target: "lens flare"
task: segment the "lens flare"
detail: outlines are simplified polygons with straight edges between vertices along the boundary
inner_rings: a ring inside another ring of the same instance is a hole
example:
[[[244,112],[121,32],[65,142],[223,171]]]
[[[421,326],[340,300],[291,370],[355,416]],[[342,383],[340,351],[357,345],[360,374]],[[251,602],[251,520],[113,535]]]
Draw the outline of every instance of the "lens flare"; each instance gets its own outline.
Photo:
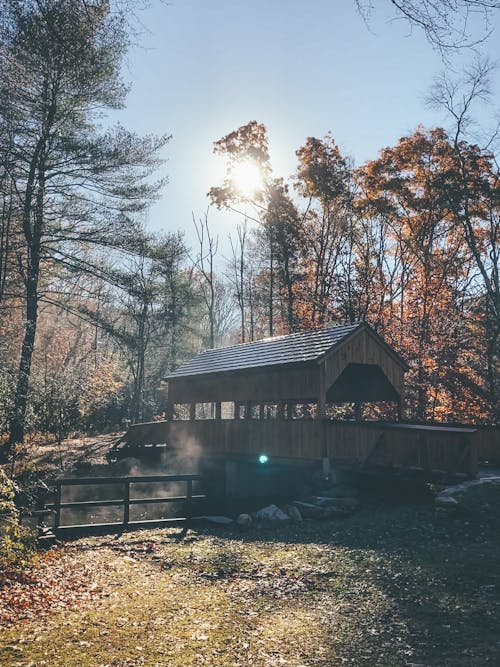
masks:
[[[234,165],[231,171],[231,179],[235,188],[242,197],[251,198],[256,195],[259,191],[263,189],[263,182],[261,170],[257,164],[249,159],[238,163]]]

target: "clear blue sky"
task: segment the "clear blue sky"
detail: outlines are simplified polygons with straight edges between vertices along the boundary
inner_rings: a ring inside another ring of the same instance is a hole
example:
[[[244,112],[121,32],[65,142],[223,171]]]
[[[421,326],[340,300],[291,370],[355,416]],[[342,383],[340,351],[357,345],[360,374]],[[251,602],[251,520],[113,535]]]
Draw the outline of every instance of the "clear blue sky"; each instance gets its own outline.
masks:
[[[149,211],[148,227],[158,230],[185,230],[187,244],[195,245],[191,212],[200,217],[208,206],[207,190],[222,181],[221,167],[212,155],[213,142],[252,119],[264,123],[268,129],[274,174],[289,177],[295,169],[295,151],[310,136],[322,137],[329,129],[344,153],[352,156],[357,164],[376,157],[379,150],[394,143],[421,123],[428,126],[443,124],[443,115],[426,109],[422,100],[433,78],[443,67],[443,61],[416,29],[412,35],[406,23],[394,19],[388,0],[377,2],[368,27],[357,12],[353,0],[171,0],[167,5],[156,0],[141,16],[147,30],[141,37],[143,48],[132,48],[123,76],[132,86],[126,109],[117,116],[125,126],[140,133],[168,133],[174,135],[165,152],[169,182],[160,201]],[[239,221],[239,216],[210,212],[211,224],[220,237],[222,251],[227,252],[226,236]],[[499,29],[483,49],[496,59]]]

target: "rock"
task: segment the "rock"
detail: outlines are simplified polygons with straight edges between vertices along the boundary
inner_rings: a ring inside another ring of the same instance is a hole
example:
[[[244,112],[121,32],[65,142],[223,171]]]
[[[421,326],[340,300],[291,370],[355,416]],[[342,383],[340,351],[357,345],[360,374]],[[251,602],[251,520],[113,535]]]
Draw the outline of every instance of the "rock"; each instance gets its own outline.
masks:
[[[344,510],[348,512],[352,512],[357,509],[359,505],[359,501],[355,498],[349,497],[344,498],[339,498],[335,499],[335,506],[339,509]]]
[[[290,517],[278,507],[273,504],[261,509],[255,513],[255,518],[259,520],[282,521],[291,519]]]
[[[325,519],[349,516],[350,512],[342,508],[335,505],[327,506],[319,506],[313,503],[301,501],[294,501],[293,504],[300,512],[303,518]]]
[[[326,508],[333,507],[343,510],[347,511],[351,511],[355,510],[358,506],[358,501],[356,498],[348,497],[337,497],[313,496],[311,499],[313,504],[317,505],[317,506]]]
[[[306,502],[300,501],[294,501],[293,506],[297,508],[303,518],[312,518],[319,519],[324,518],[324,509],[314,504]]]
[[[297,522],[297,523],[302,521],[302,516],[299,510],[296,506],[292,505],[286,505],[284,509],[292,521]]]
[[[487,477],[461,483],[447,488],[437,495],[435,499],[435,507],[440,510],[474,512],[484,512],[500,514],[500,477]]]
[[[243,513],[237,516],[236,522],[240,527],[245,528],[249,527],[252,523],[252,518],[249,514]]]
[[[234,523],[232,519],[228,517],[219,515],[210,515],[208,516],[204,516],[200,517],[200,518],[210,522],[213,523],[226,525]]]
[[[435,506],[443,509],[450,510],[454,510],[458,508],[459,504],[456,498],[449,496],[440,497],[438,496],[435,500]]]

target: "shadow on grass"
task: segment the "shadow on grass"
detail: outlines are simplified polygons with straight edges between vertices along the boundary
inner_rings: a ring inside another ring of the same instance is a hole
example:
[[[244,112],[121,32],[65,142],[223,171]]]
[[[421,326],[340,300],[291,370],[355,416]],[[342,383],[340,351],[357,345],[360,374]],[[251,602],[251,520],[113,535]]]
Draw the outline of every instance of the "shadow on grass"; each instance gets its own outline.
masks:
[[[357,513],[346,519],[324,522],[307,521],[297,524],[275,522],[256,524],[246,531],[210,525],[191,526],[187,532],[171,529],[123,534],[119,538],[90,540],[79,547],[92,550],[105,546],[127,550],[147,560],[153,555],[168,559],[168,567],[186,572],[202,585],[234,586],[236,597],[241,589],[265,603],[259,615],[257,631],[265,638],[273,630],[272,642],[292,646],[304,665],[332,665],[341,664],[379,666],[420,665],[442,667],[458,667],[500,664],[500,518],[478,514],[453,518],[437,516],[430,503],[400,504],[374,499]],[[142,547],[151,538],[151,551]],[[304,640],[308,632],[312,641]]]

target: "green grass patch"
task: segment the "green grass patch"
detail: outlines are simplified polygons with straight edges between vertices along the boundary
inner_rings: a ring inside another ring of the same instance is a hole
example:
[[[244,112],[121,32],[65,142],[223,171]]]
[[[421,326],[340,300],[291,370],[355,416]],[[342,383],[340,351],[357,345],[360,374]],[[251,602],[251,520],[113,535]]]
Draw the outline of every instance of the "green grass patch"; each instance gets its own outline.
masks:
[[[40,572],[43,579],[52,576],[54,589],[64,577],[74,580],[73,589],[62,588],[49,606],[35,600],[35,613],[22,612],[0,632],[0,663],[14,667],[50,665],[55,667],[192,666],[282,665],[331,667],[337,665],[394,667],[418,665],[445,667],[500,665],[500,521],[497,517],[453,518],[436,516],[429,505],[397,507],[383,505],[367,508],[345,521],[255,526],[245,533],[225,528],[199,528],[180,538],[178,529],[152,530],[131,533],[118,537],[83,538],[56,549]]]

